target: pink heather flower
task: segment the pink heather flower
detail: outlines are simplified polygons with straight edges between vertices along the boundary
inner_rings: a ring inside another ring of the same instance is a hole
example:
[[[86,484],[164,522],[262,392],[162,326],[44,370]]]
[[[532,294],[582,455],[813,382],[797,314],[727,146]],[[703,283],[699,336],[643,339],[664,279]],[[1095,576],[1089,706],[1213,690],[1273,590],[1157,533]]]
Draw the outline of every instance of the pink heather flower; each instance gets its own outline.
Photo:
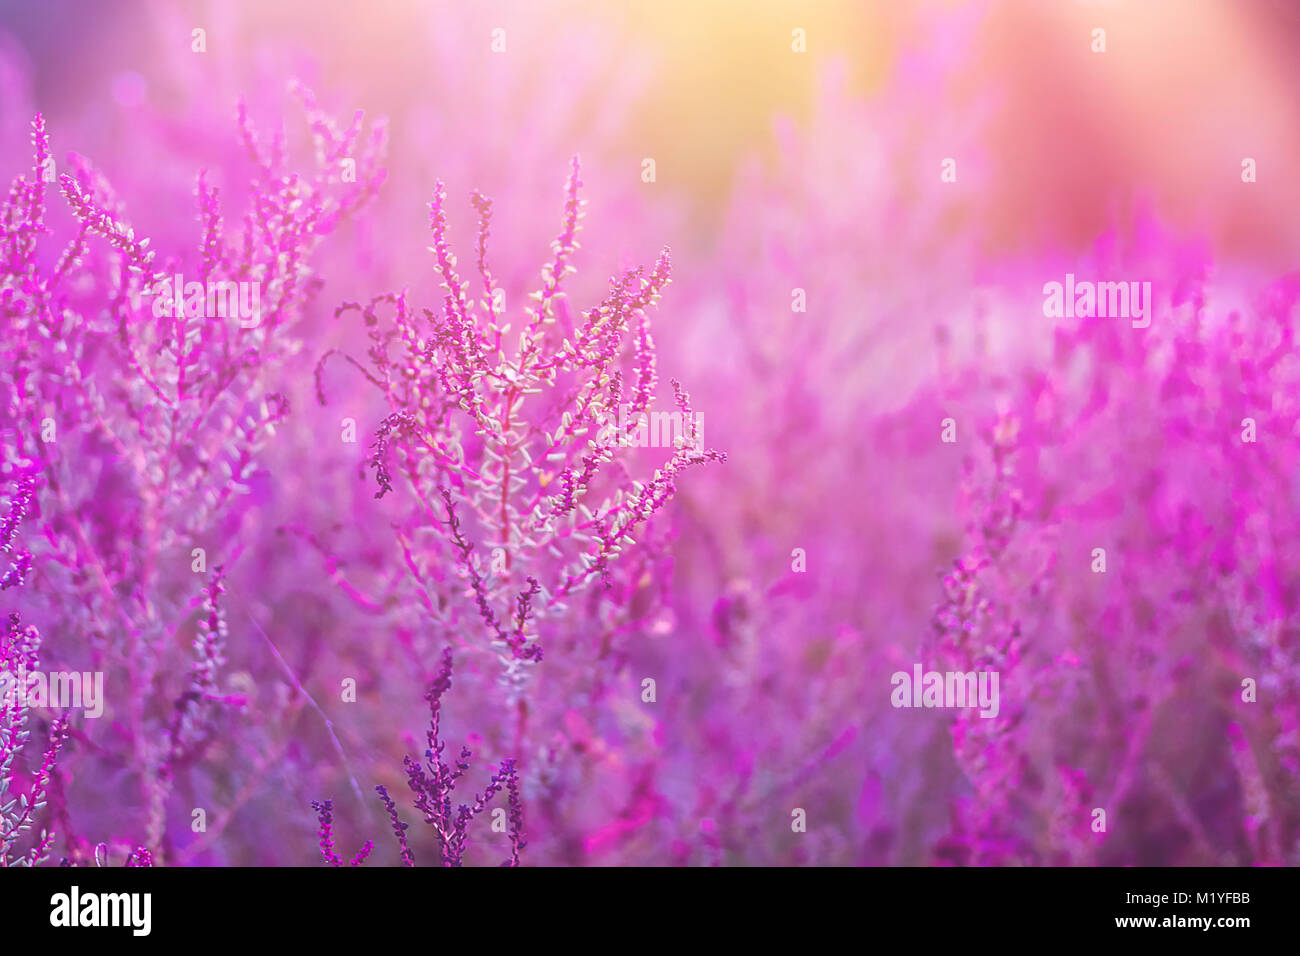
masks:
[[[459,595],[467,595],[517,691],[521,665],[542,659],[541,631],[566,615],[568,602],[596,583],[610,591],[620,557],[675,492],[677,475],[689,465],[725,460],[725,455],[700,446],[690,398],[673,382],[681,433],[667,460],[646,483],[625,478],[619,455],[631,438],[627,422],[647,411],[657,391],[649,312],[670,279],[670,260],[665,249],[648,277],[638,268],[612,280],[606,300],[580,315],[569,308],[563,281],[572,272],[582,211],[580,168],[575,156],[567,182],[561,231],[552,244],[553,258],[542,268],[540,288],[522,310],[517,349],[508,346],[511,323],[499,304],[486,252],[493,205],[478,193],[473,200],[479,215],[477,263],[481,296],[471,296],[449,245],[444,187],[438,182],[430,206],[434,243],[431,247],[443,294],[441,310],[417,313],[405,292],[378,296],[365,303],[344,303],[335,314],[359,313],[370,341],[369,368],[349,355],[347,359],[384,398],[390,412],[378,425],[368,464],[374,471],[378,499],[394,491],[400,479],[414,501],[396,528],[404,564],[429,625],[468,637]],[[317,368],[317,394],[324,403],[323,365],[336,352],[329,350]],[[635,383],[630,402],[623,403],[622,386],[626,374]],[[442,569],[449,564],[457,570],[450,581]]]

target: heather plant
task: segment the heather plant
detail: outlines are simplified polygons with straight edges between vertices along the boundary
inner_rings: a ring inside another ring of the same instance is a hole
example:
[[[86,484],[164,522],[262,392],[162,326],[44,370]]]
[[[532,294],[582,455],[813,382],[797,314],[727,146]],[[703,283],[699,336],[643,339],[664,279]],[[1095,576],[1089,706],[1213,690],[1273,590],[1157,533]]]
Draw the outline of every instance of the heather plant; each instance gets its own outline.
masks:
[[[461,277],[449,243],[444,188],[439,182],[431,207],[434,262],[442,293],[442,308],[417,310],[408,291],[340,305],[338,315],[359,315],[369,344],[364,361],[344,350],[326,351],[317,370],[319,399],[331,403],[346,370],[383,398],[364,465],[397,538],[396,555],[374,568],[333,544],[331,531],[285,528],[320,551],[328,569],[357,607],[393,633],[415,667],[423,670],[433,647],[450,642],[468,654],[497,659],[499,690],[482,687],[480,719],[495,749],[516,755],[526,787],[537,794],[535,828],[570,859],[586,837],[585,808],[569,795],[587,778],[586,796],[620,801],[631,780],[599,768],[614,740],[602,740],[611,700],[636,700],[638,677],[628,670],[628,647],[654,630],[669,600],[671,529],[655,527],[685,468],[725,457],[703,446],[701,421],[685,389],[672,380],[671,404],[656,407],[658,376],[649,313],[671,277],[668,250],[661,252],[652,271],[629,270],[612,280],[603,302],[580,314],[570,307],[565,282],[573,272],[582,212],[580,170],[575,157],[566,185],[563,221],[537,290],[510,316],[488,255],[494,204],[478,193],[472,198],[478,226],[473,281]],[[638,480],[637,469],[657,455],[658,467]],[[651,726],[640,719],[641,728],[618,731],[642,738]]]
[[[963,865],[1000,865],[1029,862],[1035,844],[1023,833],[1023,823],[1036,808],[1020,798],[1026,788],[1026,756],[1019,734],[1028,701],[1038,697],[1037,681],[1045,680],[1051,670],[1031,671],[1033,662],[1024,660],[1025,631],[1035,631],[1037,622],[1014,617],[1011,608],[989,596],[1008,592],[1038,598],[1043,593],[1042,579],[1051,569],[1051,551],[1023,543],[1016,562],[1008,558],[1009,545],[1033,534],[1020,526],[1025,504],[1015,469],[1019,422],[1013,413],[1002,413],[983,440],[984,456],[973,455],[966,460],[962,513],[969,516],[967,552],[954,560],[951,569],[942,579],[943,599],[934,612],[932,640],[923,646],[925,659],[944,671],[998,673],[1000,684],[1026,688],[1001,711],[997,720],[986,720],[973,709],[960,712],[950,722],[954,760],[972,790],[954,800],[953,832],[936,844],[936,857]],[[1023,598],[1014,608],[1034,607]]]
[[[153,854],[164,853],[165,808],[177,777],[202,758],[226,712],[239,710],[246,697],[222,683],[227,626],[221,601],[224,572],[215,555],[238,558],[258,455],[291,410],[274,383],[277,371],[301,348],[292,329],[320,285],[309,262],[320,241],[373,195],[382,177],[383,127],[363,139],[359,112],[348,126],[335,125],[299,86],[317,163],[308,175],[292,171],[284,133],[263,140],[240,105],[239,132],[255,173],[237,228],[230,228],[219,189],[200,173],[196,190],[200,235],[197,255],[159,254],[137,236],[107,180],[75,154],[58,184],[73,218],[72,236],[57,256],[44,249],[47,184],[55,167],[41,115],[33,122],[34,175],[16,178],[3,209],[5,261],[2,291],[5,349],[11,360],[4,424],[6,459],[40,477],[44,495],[40,544],[33,546],[35,607],[65,639],[60,651],[67,658],[90,658],[109,674],[111,720],[90,728],[98,752],[116,754],[114,772],[129,771],[147,817],[138,823]],[[183,664],[173,650],[178,634],[195,633],[188,686],[176,687]],[[359,159],[355,182],[340,177],[339,157],[347,153]]]
[[[472,804],[459,804],[453,812],[452,799],[458,781],[470,768],[471,750],[464,745],[451,765],[444,760],[445,743],[441,738],[441,716],[442,698],[451,688],[452,653],[449,647],[443,653],[439,669],[424,697],[430,707],[430,724],[426,734],[425,762],[406,756],[403,763],[408,785],[415,797],[414,806],[431,830],[438,865],[452,867],[463,866],[470,822],[487,809],[493,798],[504,789],[507,794],[509,811],[502,810],[500,831],[508,833],[511,851],[503,866],[519,866],[521,852],[526,845],[522,838],[523,804],[514,759],[503,760],[480,794],[475,794]],[[407,833],[409,825],[401,820],[395,802],[384,785],[377,785],[375,789],[384,807],[400,849],[401,865],[415,867],[415,857]],[[321,854],[325,862],[333,866],[342,866],[342,860],[335,850],[332,801],[312,802],[318,817]],[[373,848],[373,841],[367,841],[348,864],[355,867],[366,860]]]
[[[367,328],[369,369],[350,355],[346,360],[383,394],[390,413],[377,425],[368,460],[381,499],[401,482],[413,500],[405,518],[394,523],[405,569],[430,629],[473,642],[475,630],[485,634],[518,697],[526,664],[542,660],[541,632],[548,622],[564,620],[568,605],[594,586],[614,592],[621,555],[674,494],[679,473],[690,465],[726,460],[724,454],[702,447],[698,420],[688,395],[674,379],[669,458],[644,482],[632,479],[626,450],[636,443],[657,395],[658,382],[649,312],[670,280],[670,257],[665,248],[648,276],[639,267],[613,279],[603,302],[578,315],[569,307],[563,284],[573,267],[583,203],[577,157],[567,181],[563,225],[530,303],[521,313],[517,348],[511,348],[508,322],[487,257],[493,204],[478,194],[477,298],[460,275],[448,243],[443,183],[439,182],[430,206],[434,257],[443,293],[442,309],[417,312],[403,291],[340,306],[338,314],[357,312]],[[593,607],[592,621],[610,631],[618,612]],[[317,367],[320,402],[327,402],[322,380],[330,351]],[[596,632],[587,641],[609,640]]]
[[[24,787],[17,759],[32,737],[33,709],[29,704],[24,684],[28,674],[40,671],[41,636],[34,626],[23,626],[18,612],[9,613],[5,632],[0,635],[0,867],[36,866],[46,861],[56,834],[43,827],[34,841],[26,837],[48,800],[49,781],[60,752],[68,736],[68,715],[59,714],[49,727],[47,748],[34,768],[30,770]],[[9,477],[14,484],[0,531],[0,550],[7,556],[14,552],[19,525],[32,505],[35,482],[30,475],[21,474]],[[20,549],[0,582],[0,591],[22,585],[31,565],[31,552]]]

